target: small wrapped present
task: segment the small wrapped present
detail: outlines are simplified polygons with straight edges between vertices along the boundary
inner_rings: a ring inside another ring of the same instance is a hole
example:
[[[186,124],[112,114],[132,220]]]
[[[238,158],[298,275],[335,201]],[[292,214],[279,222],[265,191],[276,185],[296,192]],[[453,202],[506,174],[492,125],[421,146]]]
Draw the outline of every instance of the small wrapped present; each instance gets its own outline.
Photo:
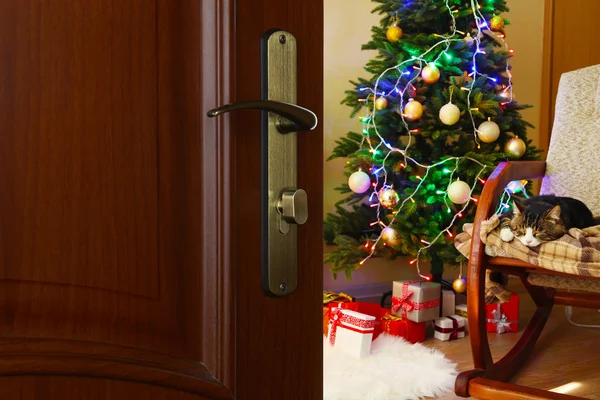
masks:
[[[455,306],[455,314],[465,318],[465,332],[469,333],[468,332],[468,318],[467,305],[465,304],[460,304]]]
[[[519,304],[519,296],[513,293],[512,293],[508,302],[491,304],[486,304],[487,332],[503,333],[510,332],[518,332]]]
[[[333,303],[329,303],[330,312],[329,316],[331,316],[331,310],[337,307],[358,312],[364,314],[371,316],[375,318],[375,323],[373,335],[373,339],[375,339],[380,335],[381,331],[381,309],[380,305],[375,303],[361,302],[351,302],[335,303],[331,302]]]
[[[371,316],[350,310],[334,307],[331,311],[328,338],[330,344],[353,357],[360,359],[369,355],[371,346],[376,317]]]
[[[461,316],[464,318],[468,318],[467,305],[468,304],[460,304],[455,306],[455,310],[454,314]]]
[[[426,335],[425,336],[426,322],[417,323],[392,315],[388,309],[382,309],[381,326],[382,333],[386,333],[390,335],[404,338],[407,341],[411,343],[416,343],[425,341]]]
[[[455,314],[455,294],[453,290],[442,290],[441,307],[442,305],[442,317]]]
[[[463,338],[465,335],[465,331],[466,319],[458,315],[451,315],[444,317],[440,318],[435,321],[435,328],[434,337],[442,341],[448,341],[455,340],[459,338]]]
[[[342,292],[338,293],[331,291],[323,291],[323,304],[324,306],[329,304],[333,302],[337,303],[344,302],[353,302],[354,298],[353,297]]]
[[[421,322],[438,319],[440,315],[440,283],[427,282],[420,280],[415,281],[394,281],[393,285],[392,308],[393,314],[415,322]]]

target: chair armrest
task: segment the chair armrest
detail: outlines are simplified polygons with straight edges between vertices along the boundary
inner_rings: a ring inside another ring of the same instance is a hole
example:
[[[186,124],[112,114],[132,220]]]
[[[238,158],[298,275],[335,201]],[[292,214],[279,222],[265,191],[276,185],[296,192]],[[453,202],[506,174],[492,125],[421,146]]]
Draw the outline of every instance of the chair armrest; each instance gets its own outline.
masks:
[[[485,184],[480,198],[478,204],[475,219],[475,226],[491,217],[491,212],[508,184],[513,181],[517,180],[541,178],[545,175],[546,161],[515,161],[513,162],[503,162],[499,164],[488,178]]]
[[[469,319],[469,334],[471,338],[471,346],[475,368],[485,370],[492,367],[493,361],[487,339],[485,305],[485,285],[486,269],[484,245],[481,239],[480,232],[481,224],[491,216],[494,211],[494,207],[510,181],[525,179],[531,179],[543,177],[546,169],[546,161],[517,161],[515,162],[503,162],[499,164],[488,178],[484,186],[477,208],[473,225],[470,254],[468,264],[468,273],[467,300]]]

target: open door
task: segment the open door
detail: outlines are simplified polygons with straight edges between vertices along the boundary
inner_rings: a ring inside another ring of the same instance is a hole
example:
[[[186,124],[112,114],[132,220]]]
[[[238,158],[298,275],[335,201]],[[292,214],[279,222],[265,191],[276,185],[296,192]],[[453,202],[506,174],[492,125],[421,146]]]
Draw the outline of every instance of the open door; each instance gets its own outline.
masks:
[[[296,266],[295,285],[288,293],[265,293],[265,279],[277,280],[278,269],[265,269],[264,201],[261,112],[250,110],[209,119],[206,112],[224,104],[261,98],[261,39],[276,27],[295,37],[297,94],[295,103],[320,116],[322,112],[322,0],[291,1],[215,0],[41,0],[23,1],[0,0],[0,327],[0,397],[26,399],[317,399],[322,394],[322,345],[320,303],[322,284],[322,133],[320,129],[297,133],[296,188],[306,193],[308,218],[304,225],[291,227],[296,237],[297,253],[282,253]],[[292,198],[293,216],[281,205],[278,215],[294,224],[301,199]]]

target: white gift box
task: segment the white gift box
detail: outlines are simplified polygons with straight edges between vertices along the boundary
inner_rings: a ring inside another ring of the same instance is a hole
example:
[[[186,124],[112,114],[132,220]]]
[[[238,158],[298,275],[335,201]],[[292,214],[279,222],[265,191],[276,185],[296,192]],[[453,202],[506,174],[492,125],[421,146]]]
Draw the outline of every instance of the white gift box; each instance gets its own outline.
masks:
[[[466,319],[458,315],[452,315],[440,318],[435,321],[435,326],[434,337],[439,340],[446,341],[453,340],[465,337],[465,331]]]
[[[454,291],[450,290],[442,290],[442,312],[441,316],[444,317],[450,315],[455,315],[455,295]]]
[[[375,317],[360,313],[355,311],[337,308],[333,308],[331,312],[328,334],[328,339],[331,345],[358,359],[368,356],[370,352],[375,323]]]

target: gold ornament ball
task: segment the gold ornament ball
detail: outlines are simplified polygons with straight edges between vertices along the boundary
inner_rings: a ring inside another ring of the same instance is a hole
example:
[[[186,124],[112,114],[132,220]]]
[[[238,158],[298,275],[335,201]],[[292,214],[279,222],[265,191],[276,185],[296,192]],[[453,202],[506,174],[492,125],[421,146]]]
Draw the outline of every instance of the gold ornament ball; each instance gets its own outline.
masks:
[[[503,90],[499,92],[498,91],[497,95],[501,100],[506,101],[510,101],[511,97],[511,95],[509,91],[507,90]]]
[[[375,102],[375,109],[378,110],[382,110],[387,108],[388,104],[388,102],[387,98],[383,97],[378,97]]]
[[[449,126],[456,124],[460,118],[460,110],[457,106],[452,103],[448,103],[440,109],[439,116],[440,121]]]
[[[462,181],[456,181],[451,183],[448,187],[447,191],[448,197],[453,203],[458,204],[464,204],[470,197],[471,188],[466,182]]]
[[[525,153],[526,149],[526,145],[524,141],[518,137],[514,137],[507,142],[504,148],[505,153],[512,159],[518,159],[522,157]]]
[[[404,109],[404,113],[403,114],[405,118],[411,121],[415,121],[421,118],[423,113],[423,107],[421,103],[415,100],[411,99],[410,99],[408,103],[406,105]]]
[[[382,206],[386,208],[392,208],[398,203],[399,197],[397,193],[394,189],[389,188],[385,188],[380,191],[379,195],[379,199]]]
[[[386,32],[386,36],[388,41],[391,43],[395,43],[399,41],[402,37],[403,36],[403,32],[401,28],[395,25],[390,27],[389,27]]]
[[[490,23],[490,27],[492,31],[500,31],[504,29],[505,27],[505,22],[503,17],[499,16],[495,16],[491,18]]]
[[[389,245],[394,246],[400,244],[400,237],[398,233],[395,229],[388,227],[387,227],[382,230],[381,236],[384,241]]]
[[[486,143],[491,143],[498,139],[500,132],[500,128],[495,122],[491,121],[484,121],[479,127],[477,131],[480,140]]]
[[[462,293],[466,291],[467,287],[467,284],[465,280],[460,276],[455,280],[453,282],[453,287],[454,291],[458,293]]]
[[[423,68],[421,75],[423,80],[428,84],[433,84],[437,82],[439,80],[440,76],[440,71],[438,67],[432,64],[429,64]]]

